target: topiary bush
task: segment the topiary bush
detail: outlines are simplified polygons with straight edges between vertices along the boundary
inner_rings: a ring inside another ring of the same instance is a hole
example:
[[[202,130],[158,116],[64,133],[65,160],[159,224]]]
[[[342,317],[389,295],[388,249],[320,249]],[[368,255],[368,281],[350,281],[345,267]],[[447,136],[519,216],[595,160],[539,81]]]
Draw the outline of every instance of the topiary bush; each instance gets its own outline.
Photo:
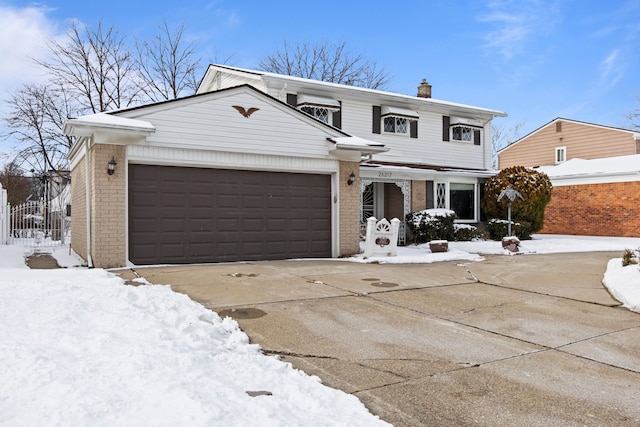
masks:
[[[504,189],[510,186],[516,190],[523,196],[524,200],[517,199],[511,203],[511,220],[528,226],[528,231],[520,230],[523,236],[512,233],[522,239],[530,238],[530,234],[537,232],[543,227],[544,211],[551,197],[552,184],[548,176],[544,173],[521,166],[515,166],[504,169],[484,183],[484,195],[481,201],[481,207],[487,218],[507,220],[508,198],[504,196],[499,203],[496,199]]]
[[[444,209],[428,209],[411,213],[406,216],[406,223],[413,237],[414,243],[425,243],[434,240],[454,240],[455,233],[454,224],[456,217],[455,211]]]

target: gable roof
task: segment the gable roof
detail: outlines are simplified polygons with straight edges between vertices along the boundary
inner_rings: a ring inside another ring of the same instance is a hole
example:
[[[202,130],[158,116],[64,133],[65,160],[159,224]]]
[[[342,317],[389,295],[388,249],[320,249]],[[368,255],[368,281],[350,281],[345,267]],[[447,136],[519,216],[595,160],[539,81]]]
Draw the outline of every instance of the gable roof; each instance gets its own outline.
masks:
[[[617,127],[610,126],[575,120],[558,117],[536,129],[523,137],[501,149],[496,153],[499,154],[512,147],[524,140],[532,136],[546,128],[549,127],[559,121],[563,121],[580,125],[590,126],[598,128],[630,133],[633,138],[640,141],[640,131]]]
[[[223,72],[255,81],[257,85],[260,81],[273,88],[277,86],[282,90],[287,90],[294,86],[309,88],[313,87],[322,92],[342,92],[350,98],[359,98],[376,99],[380,102],[399,102],[403,104],[410,104],[427,108],[433,108],[444,109],[453,113],[457,111],[467,113],[471,112],[494,117],[506,117],[507,113],[497,110],[446,101],[433,98],[425,98],[366,88],[328,82],[262,71],[239,68],[216,64],[210,64],[195,93],[203,93],[212,91],[217,73]]]
[[[147,135],[156,131],[155,125],[146,120],[137,118],[153,112],[170,109],[196,101],[219,97],[236,92],[242,92],[249,93],[281,109],[314,127],[327,132],[327,140],[334,144],[336,150],[360,151],[364,156],[389,151],[383,144],[355,137],[337,128],[319,120],[280,100],[247,84],[185,97],[108,112],[93,114],[67,120],[64,125],[63,130],[66,135],[77,136],[90,136],[97,130],[120,133]]]

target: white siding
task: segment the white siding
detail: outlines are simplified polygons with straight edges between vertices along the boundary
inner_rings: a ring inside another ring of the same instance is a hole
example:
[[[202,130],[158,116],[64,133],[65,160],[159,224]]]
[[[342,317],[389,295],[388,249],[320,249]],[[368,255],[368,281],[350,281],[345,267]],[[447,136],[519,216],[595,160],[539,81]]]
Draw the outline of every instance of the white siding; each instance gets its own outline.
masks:
[[[223,152],[318,158],[329,158],[328,150],[329,144],[326,139],[330,134],[287,111],[285,106],[277,106],[247,92],[236,94],[211,98],[193,98],[193,102],[183,103],[176,107],[161,109],[134,117],[149,121],[156,127],[156,132],[147,137],[147,145],[159,147],[223,151]],[[260,108],[249,117],[243,117],[232,105],[243,106],[246,110],[253,107]]]
[[[127,147],[127,160],[131,163],[153,164],[177,166],[206,167],[233,169],[261,170],[295,172],[316,173],[332,173],[338,171],[338,161],[330,159],[319,159],[237,153],[211,151],[193,150],[177,148],[131,145]]]
[[[372,129],[372,111],[373,105],[360,102],[342,100],[342,129],[350,134],[385,144],[390,150],[386,153],[374,155],[376,160],[403,163],[415,163],[462,168],[470,168],[483,169],[488,167],[486,161],[488,152],[490,157],[490,132],[486,131],[491,127],[486,125],[481,145],[475,145],[471,142],[442,141],[442,115],[436,113],[419,111],[418,132],[418,138],[410,138],[408,134],[373,134]]]

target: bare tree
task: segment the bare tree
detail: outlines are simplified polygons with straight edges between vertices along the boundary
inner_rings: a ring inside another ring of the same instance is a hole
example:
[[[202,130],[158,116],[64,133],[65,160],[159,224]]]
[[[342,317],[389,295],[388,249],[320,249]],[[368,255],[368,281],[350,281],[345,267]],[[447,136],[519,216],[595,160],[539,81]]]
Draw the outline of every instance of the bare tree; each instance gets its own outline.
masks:
[[[389,81],[389,75],[383,67],[379,67],[376,62],[367,58],[360,54],[354,54],[348,51],[346,42],[334,44],[327,42],[312,44],[307,41],[293,46],[289,42],[284,41],[282,48],[267,56],[260,61],[259,68],[265,71],[287,75],[335,83],[375,89],[385,89]]]
[[[21,167],[42,174],[47,172],[67,169],[67,162],[66,155],[72,143],[71,138],[62,134],[62,127],[70,113],[69,109],[70,105],[66,92],[60,87],[45,85],[26,85],[12,94],[8,101],[10,109],[5,121],[9,130],[9,136],[15,138],[22,147],[14,161]]]
[[[640,129],[640,107],[633,110],[626,115],[626,116],[630,123],[632,129]],[[636,96],[637,99],[640,103],[640,96]]]
[[[159,28],[159,32],[149,41],[136,42],[137,57],[135,62],[141,81],[141,90],[148,99],[155,102],[173,99],[185,94],[193,94],[197,88],[198,82],[196,73],[201,66],[200,58],[195,56],[196,42],[187,43],[184,39],[184,24],[172,31],[165,20]]]
[[[45,69],[51,81],[64,88],[67,94],[76,99],[82,111],[95,113],[129,106],[139,101],[139,90],[132,55],[125,45],[125,41],[113,26],[104,31],[101,21],[95,30],[85,25],[81,29],[76,23],[72,23],[64,41],[51,41],[48,46],[52,59],[45,60],[33,59]]]
[[[521,131],[527,120],[522,120],[506,130],[503,125],[492,125],[492,167],[497,170],[498,166],[498,157],[497,155],[500,150],[515,142],[521,138]]]

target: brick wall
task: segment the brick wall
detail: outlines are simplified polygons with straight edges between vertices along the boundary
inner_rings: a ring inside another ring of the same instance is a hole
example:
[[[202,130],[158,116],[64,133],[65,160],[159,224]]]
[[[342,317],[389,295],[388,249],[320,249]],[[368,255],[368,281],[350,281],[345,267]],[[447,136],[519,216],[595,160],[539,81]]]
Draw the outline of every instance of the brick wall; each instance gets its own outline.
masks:
[[[125,178],[126,170],[125,146],[115,145],[97,145],[92,148],[91,155],[91,170],[92,174],[91,187],[92,254],[94,266],[103,268],[120,267],[126,265],[126,237],[125,232],[126,226],[125,191],[126,182]],[[114,157],[117,163],[114,175],[108,175],[107,170],[108,162]]]
[[[339,175],[338,179],[339,193],[339,256],[349,256],[360,252],[359,244],[360,240],[360,195],[359,172],[359,162],[341,162],[339,166]],[[352,172],[356,175],[356,179],[353,185],[348,185],[347,180]]]
[[[426,209],[426,181],[411,181],[411,212],[415,212],[420,211]]]
[[[605,236],[634,237],[640,237],[640,182],[626,182],[622,183],[590,184],[586,185],[562,186],[553,188],[551,200],[545,211],[544,227],[539,233]]]

